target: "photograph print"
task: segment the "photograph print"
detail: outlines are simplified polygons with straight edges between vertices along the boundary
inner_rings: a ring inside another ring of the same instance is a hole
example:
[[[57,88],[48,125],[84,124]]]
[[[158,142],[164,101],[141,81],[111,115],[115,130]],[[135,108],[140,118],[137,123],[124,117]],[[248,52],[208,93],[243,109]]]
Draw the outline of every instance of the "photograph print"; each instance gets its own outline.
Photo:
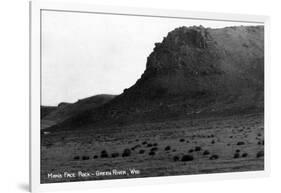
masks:
[[[41,81],[40,180],[41,184],[67,182],[136,178],[252,171],[264,171],[264,26],[262,22],[250,23],[245,22],[142,15],[50,10],[41,10],[41,65]]]

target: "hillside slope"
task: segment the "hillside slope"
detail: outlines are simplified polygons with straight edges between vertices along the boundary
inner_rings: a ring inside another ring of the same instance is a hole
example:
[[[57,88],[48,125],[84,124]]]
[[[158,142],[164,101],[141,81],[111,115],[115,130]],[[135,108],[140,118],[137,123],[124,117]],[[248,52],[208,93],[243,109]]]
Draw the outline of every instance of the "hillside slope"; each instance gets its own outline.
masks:
[[[139,80],[132,87],[125,89],[123,93],[104,105],[94,109],[90,109],[70,118],[62,123],[55,126],[49,129],[70,129],[91,128],[115,125],[123,125],[138,122],[155,121],[159,120],[190,116],[195,114],[236,113],[251,111],[262,111],[264,103],[264,31],[263,26],[249,26],[229,27],[218,29],[214,29],[194,26],[192,27],[180,27],[168,33],[161,43],[156,43],[153,51],[147,59],[146,69]]]
[[[49,114],[57,109],[57,107],[55,106],[41,106],[40,109],[41,118],[43,118]]]
[[[61,103],[51,111],[43,114],[44,116],[41,115],[43,129],[48,127],[62,122],[72,117],[76,116],[82,112],[94,109],[108,102],[113,99],[116,95],[112,95],[100,94],[102,95],[97,95],[83,99],[81,99],[74,103]],[[42,109],[46,112],[45,108]]]

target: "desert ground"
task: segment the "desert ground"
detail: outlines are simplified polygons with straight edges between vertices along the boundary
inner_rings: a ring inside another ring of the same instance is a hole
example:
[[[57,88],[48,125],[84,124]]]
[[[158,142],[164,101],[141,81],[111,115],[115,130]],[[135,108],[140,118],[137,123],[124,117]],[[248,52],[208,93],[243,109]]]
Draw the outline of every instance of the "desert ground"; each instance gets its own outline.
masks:
[[[106,128],[88,130],[52,132],[42,132],[41,141],[41,183],[68,182],[74,181],[131,178],[179,175],[250,171],[264,170],[264,117],[263,113],[248,113],[241,115],[217,116],[187,118],[162,122],[137,124],[122,127]]]

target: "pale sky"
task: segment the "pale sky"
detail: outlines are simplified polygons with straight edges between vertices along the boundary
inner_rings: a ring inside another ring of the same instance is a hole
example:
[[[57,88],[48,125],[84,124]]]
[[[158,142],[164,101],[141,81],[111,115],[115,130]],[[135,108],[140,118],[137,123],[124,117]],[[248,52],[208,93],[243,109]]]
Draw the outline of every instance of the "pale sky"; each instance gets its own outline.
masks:
[[[200,20],[185,19],[163,18],[133,16],[113,15],[82,13],[66,12],[42,11],[42,105],[56,105],[61,102],[76,102],[77,100],[98,94],[121,94],[125,88],[128,88],[133,85],[145,70],[146,62],[147,58],[154,48],[154,43],[159,42],[171,31],[178,27],[184,26],[203,25],[204,27],[221,28],[219,27],[246,25],[258,25],[247,23]]]

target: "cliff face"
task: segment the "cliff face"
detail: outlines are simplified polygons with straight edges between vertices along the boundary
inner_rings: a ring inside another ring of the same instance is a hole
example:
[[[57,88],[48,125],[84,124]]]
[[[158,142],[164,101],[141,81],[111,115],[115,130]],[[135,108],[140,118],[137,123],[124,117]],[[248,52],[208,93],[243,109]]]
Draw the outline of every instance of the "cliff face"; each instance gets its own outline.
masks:
[[[257,87],[263,86],[263,60],[264,56],[263,51],[263,27],[237,27],[218,29],[211,29],[200,27],[181,27],[169,33],[162,43],[155,44],[155,49],[148,58],[147,63],[147,67],[142,77],[133,88],[137,88],[145,92],[152,94],[151,86],[157,91],[159,89],[162,91],[161,96],[166,95],[181,95],[190,96],[198,94],[210,94],[214,93],[221,94],[222,90],[225,94],[225,88],[230,92],[238,92],[245,88],[250,89]],[[145,85],[143,89],[139,88]]]
[[[154,50],[147,59],[146,70],[136,84],[129,88],[124,90],[124,92],[105,105],[97,109],[81,113],[79,116],[73,117],[58,127],[63,127],[66,125],[76,127],[88,125],[94,126],[108,124],[125,124],[139,121],[143,122],[202,113],[229,112],[233,112],[245,111],[248,109],[263,109],[264,71],[264,31],[263,26],[249,26],[231,27],[216,29],[192,26],[194,27],[180,27],[168,33],[161,43],[156,43]]]

